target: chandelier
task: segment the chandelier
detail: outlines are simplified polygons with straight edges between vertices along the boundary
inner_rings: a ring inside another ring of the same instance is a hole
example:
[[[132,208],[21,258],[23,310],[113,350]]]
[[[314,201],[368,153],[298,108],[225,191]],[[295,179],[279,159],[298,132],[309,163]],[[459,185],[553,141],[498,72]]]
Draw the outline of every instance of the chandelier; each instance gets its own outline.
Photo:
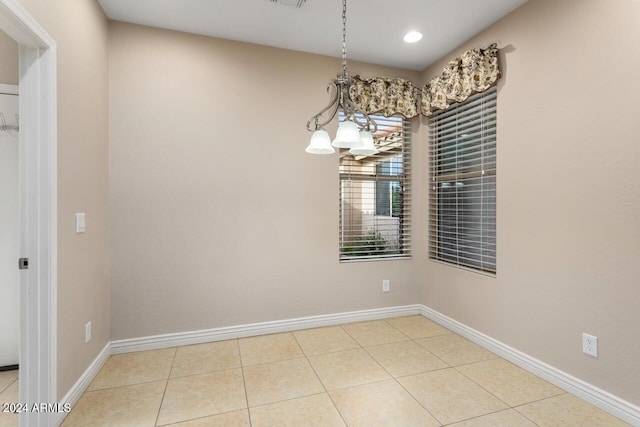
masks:
[[[312,154],[331,154],[335,152],[335,148],[348,148],[351,155],[372,155],[378,152],[374,145],[373,135],[377,130],[377,123],[360,109],[356,103],[352,100],[349,92],[352,84],[352,79],[347,72],[346,49],[346,0],[343,0],[342,19],[343,28],[342,35],[342,73],[329,83],[327,92],[335,92],[328,105],[307,121],[307,129],[313,133],[310,142],[305,151]],[[334,119],[339,110],[343,112],[345,120],[339,123],[335,139],[332,141],[324,127]]]

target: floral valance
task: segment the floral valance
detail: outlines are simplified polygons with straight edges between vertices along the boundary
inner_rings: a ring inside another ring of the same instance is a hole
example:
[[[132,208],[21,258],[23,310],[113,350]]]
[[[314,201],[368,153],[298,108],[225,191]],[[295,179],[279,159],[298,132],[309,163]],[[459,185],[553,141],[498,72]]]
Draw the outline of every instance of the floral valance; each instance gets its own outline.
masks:
[[[422,88],[420,110],[423,115],[429,116],[436,110],[447,109],[452,102],[462,103],[472,94],[484,92],[495,84],[501,75],[498,62],[498,49],[495,43],[488,47],[483,49],[472,49],[466,52],[462,56],[451,61],[443,71],[441,75],[434,78]]]
[[[410,81],[398,78],[392,79],[380,77],[368,79],[362,79],[356,75],[350,88],[350,95],[352,100],[367,114],[380,113],[387,117],[396,114],[400,114],[407,118],[415,117],[418,113],[419,99],[419,91]]]
[[[354,75],[350,91],[351,99],[367,114],[379,113],[388,116],[400,114],[407,118],[412,118],[419,114],[430,116],[434,111],[448,108],[451,103],[464,101],[474,93],[484,92],[495,84],[501,75],[498,62],[498,49],[495,43],[486,48],[472,49],[466,52],[460,57],[450,61],[442,73],[420,88],[413,85],[410,81],[398,78],[392,79],[380,77],[365,79]]]

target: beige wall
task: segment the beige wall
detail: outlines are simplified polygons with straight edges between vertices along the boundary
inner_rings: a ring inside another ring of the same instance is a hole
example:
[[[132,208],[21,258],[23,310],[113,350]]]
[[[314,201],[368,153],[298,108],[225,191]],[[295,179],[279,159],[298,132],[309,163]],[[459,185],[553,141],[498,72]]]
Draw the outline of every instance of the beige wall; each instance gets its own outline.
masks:
[[[4,32],[0,29],[0,54],[2,59],[0,62],[0,84],[18,84],[19,80],[18,75],[18,46],[16,42]]]
[[[418,297],[414,260],[339,264],[338,259],[338,156],[311,156],[303,152],[311,136],[305,127],[306,121],[329,102],[325,86],[341,69],[337,59],[119,23],[110,23],[110,189],[112,279],[112,339],[119,339],[415,303]],[[395,75],[418,79],[419,73],[350,63],[350,72],[366,76]],[[381,293],[381,280],[391,279],[391,293]]]
[[[498,41],[505,74],[499,85],[498,148],[498,275],[494,279],[428,261],[424,235],[426,212],[426,134],[424,125],[416,138],[414,170],[414,260],[344,264],[337,262],[337,156],[317,157],[303,153],[309,137],[303,124],[328,101],[324,85],[339,71],[339,60],[119,23],[108,24],[96,2],[21,0],[58,43],[59,266],[58,389],[63,396],[109,340],[420,302],[537,358],[639,405],[640,318],[637,313],[640,242],[638,140],[635,74],[640,62],[640,31],[636,25],[640,4],[632,0],[533,0],[451,54]],[[441,70],[443,62],[420,74],[350,62],[351,73],[428,79]],[[581,354],[580,336],[583,331],[600,337],[600,358],[593,359]],[[87,212],[87,234],[73,233],[73,214]],[[83,344],[84,323],[91,320],[95,331],[92,343]],[[391,279],[392,292],[381,293],[381,279]]]
[[[58,153],[58,310],[57,346],[58,350],[58,397],[62,398],[110,339],[110,320],[107,186],[108,182],[108,78],[107,21],[97,1],[58,0],[54,1],[20,0],[26,9],[53,38],[57,44]],[[85,234],[75,234],[75,212],[86,212],[87,230]],[[89,321],[93,323],[93,339],[89,344],[84,344],[84,324]]]
[[[532,0],[450,55],[454,56],[469,48],[499,43],[504,74],[498,85],[497,278],[491,278],[431,262],[422,262],[420,296],[422,303],[534,357],[636,404],[640,404],[640,318],[638,306],[640,299],[640,177],[639,110],[640,86],[635,83],[640,65],[640,2],[629,0]],[[596,360],[581,353],[581,332],[598,335],[600,355]],[[445,65],[443,61],[422,73],[425,80],[437,74]]]

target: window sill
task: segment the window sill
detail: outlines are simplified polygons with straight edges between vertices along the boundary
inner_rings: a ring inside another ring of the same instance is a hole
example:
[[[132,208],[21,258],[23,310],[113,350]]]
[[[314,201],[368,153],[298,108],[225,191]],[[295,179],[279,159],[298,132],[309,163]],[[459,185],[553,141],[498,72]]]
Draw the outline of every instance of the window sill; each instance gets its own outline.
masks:
[[[357,257],[344,259],[339,259],[339,263],[354,263],[363,262],[386,261],[399,261],[412,260],[412,255],[404,255],[402,256],[388,256],[384,257],[358,258]]]

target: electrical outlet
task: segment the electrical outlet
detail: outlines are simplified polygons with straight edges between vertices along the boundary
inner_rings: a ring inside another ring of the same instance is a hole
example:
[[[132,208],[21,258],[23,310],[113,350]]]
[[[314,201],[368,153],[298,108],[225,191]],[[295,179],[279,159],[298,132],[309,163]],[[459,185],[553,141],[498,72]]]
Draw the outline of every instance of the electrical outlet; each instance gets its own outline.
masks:
[[[87,343],[91,340],[92,334],[92,323],[91,321],[85,324],[85,343]]]
[[[594,357],[598,357],[598,337],[583,333],[582,344],[583,342],[583,352],[588,355]]]
[[[385,292],[389,292],[390,288],[390,280],[383,280],[382,283],[382,291]]]

